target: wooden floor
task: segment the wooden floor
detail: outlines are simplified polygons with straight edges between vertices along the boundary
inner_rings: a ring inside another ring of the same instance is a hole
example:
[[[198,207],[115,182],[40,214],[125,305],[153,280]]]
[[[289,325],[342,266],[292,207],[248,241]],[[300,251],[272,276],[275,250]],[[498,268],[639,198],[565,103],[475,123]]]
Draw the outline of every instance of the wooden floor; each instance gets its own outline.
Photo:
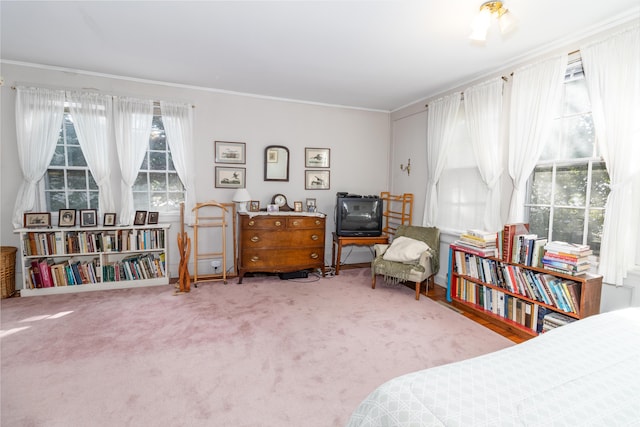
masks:
[[[525,341],[528,339],[517,335],[510,331],[508,329],[497,324],[492,323],[471,313],[458,309],[454,307],[446,301],[446,288],[438,285],[432,287],[426,295],[429,298],[440,303],[448,306],[462,315],[482,325],[507,338],[516,343],[520,343]],[[362,263],[360,264],[355,264],[341,265],[340,269],[358,268],[369,267],[370,263]],[[411,284],[411,288],[414,288],[414,284]]]

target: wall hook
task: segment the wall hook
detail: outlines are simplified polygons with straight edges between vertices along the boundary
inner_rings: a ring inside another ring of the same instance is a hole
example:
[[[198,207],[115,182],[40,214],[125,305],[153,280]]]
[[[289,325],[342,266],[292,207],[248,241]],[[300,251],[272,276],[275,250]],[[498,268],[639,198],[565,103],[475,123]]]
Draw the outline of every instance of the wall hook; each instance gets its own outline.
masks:
[[[410,157],[406,166],[400,165],[400,169],[403,171],[406,171],[408,176],[410,175],[410,170],[411,166],[410,161]]]

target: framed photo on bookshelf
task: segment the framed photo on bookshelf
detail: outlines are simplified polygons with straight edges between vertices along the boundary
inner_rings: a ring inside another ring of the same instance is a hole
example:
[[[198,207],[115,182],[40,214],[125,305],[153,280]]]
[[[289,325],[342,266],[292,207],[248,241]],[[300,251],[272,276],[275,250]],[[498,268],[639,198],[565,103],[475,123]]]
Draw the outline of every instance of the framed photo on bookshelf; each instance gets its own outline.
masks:
[[[154,211],[152,212],[148,212],[147,223],[148,224],[158,224],[159,216],[159,212]]]
[[[305,170],[305,190],[326,190],[330,189],[330,170]]]
[[[36,213],[24,213],[23,220],[25,228],[34,228],[51,227],[51,214],[48,212],[38,212]]]
[[[245,188],[245,183],[246,169],[239,167],[221,167],[215,166],[215,188]]]
[[[242,142],[215,141],[215,163],[240,164],[245,164],[246,160],[246,143]]]
[[[80,227],[93,227],[97,226],[97,209],[81,209],[80,212]]]
[[[305,168],[330,168],[330,148],[310,148],[306,147],[305,150]]]
[[[60,209],[58,219],[58,227],[74,227],[76,224],[76,209]]]
[[[106,213],[104,214],[103,225],[106,226],[115,226],[116,224],[116,213]]]
[[[139,210],[135,212],[134,221],[134,225],[145,225],[146,223],[147,211]]]

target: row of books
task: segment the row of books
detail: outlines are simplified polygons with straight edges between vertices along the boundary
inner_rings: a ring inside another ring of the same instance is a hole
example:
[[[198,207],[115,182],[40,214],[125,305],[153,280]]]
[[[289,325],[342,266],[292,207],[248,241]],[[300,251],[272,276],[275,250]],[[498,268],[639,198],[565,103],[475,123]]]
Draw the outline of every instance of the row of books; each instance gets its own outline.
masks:
[[[551,274],[540,273],[515,265],[504,263],[496,259],[487,258],[467,252],[465,248],[460,248],[454,245],[454,267],[457,274],[475,279],[506,290],[512,293],[524,296],[528,298],[557,308],[566,312],[579,314],[581,285],[576,282],[558,277]]]
[[[121,229],[115,229],[111,231],[66,231],[44,232],[25,232],[23,246],[26,256],[45,256],[71,254],[107,252],[117,252],[156,249],[164,249],[165,241],[165,234],[163,229],[147,229],[143,230]]]
[[[164,253],[159,255],[147,254],[128,257],[116,262],[105,264],[101,267],[103,271],[102,276],[104,282],[124,281],[135,280],[141,280],[166,277],[166,269]]]
[[[543,331],[543,323],[544,315],[548,312],[546,308],[531,302],[526,301],[505,293],[497,289],[493,288],[458,277],[456,287],[456,297],[471,304],[479,306],[486,311],[503,318],[508,319],[522,326],[540,333]]]
[[[80,285],[90,283],[97,283],[100,281],[98,265],[99,263],[97,258],[89,261],[82,261],[70,259],[63,262],[56,262],[52,259],[46,259],[32,260],[27,272],[27,286],[32,289],[35,288],[46,288],[51,287]]]
[[[557,312],[549,311],[543,316],[542,325],[542,329],[538,332],[543,333],[556,328],[563,326],[576,320],[577,319],[562,314]]]

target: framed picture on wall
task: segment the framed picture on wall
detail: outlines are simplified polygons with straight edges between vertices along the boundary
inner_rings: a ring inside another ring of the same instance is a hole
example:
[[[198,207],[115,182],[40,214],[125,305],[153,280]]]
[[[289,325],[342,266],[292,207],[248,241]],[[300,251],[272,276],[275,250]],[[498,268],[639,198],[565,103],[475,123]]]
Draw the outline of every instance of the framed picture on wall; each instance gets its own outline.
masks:
[[[221,167],[215,166],[215,188],[245,188],[245,183],[246,169],[237,167]]]
[[[330,148],[305,148],[305,168],[330,168]]]
[[[330,189],[330,170],[305,170],[305,190],[326,190]]]
[[[246,160],[246,143],[239,142],[215,141],[215,163],[240,164],[245,164]]]

